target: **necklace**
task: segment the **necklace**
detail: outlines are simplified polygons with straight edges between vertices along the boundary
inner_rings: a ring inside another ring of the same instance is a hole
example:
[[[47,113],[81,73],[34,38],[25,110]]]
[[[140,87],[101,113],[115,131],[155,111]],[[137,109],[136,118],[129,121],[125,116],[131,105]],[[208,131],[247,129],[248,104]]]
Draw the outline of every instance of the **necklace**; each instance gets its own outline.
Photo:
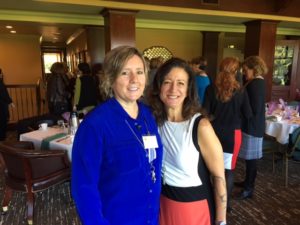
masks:
[[[148,158],[148,160],[150,167],[151,178],[154,184],[156,182],[156,178],[155,167],[153,164],[153,159],[150,163],[149,156],[150,158],[149,153],[149,151],[153,151],[153,149],[149,149],[148,151],[146,150],[144,145],[140,139],[127,120],[126,118],[125,121],[125,122],[128,127],[133,135],[134,135],[135,138],[140,144],[144,150],[146,154],[146,158]],[[144,119],[144,123],[145,123],[148,135],[150,134],[148,128],[148,126],[145,120]]]

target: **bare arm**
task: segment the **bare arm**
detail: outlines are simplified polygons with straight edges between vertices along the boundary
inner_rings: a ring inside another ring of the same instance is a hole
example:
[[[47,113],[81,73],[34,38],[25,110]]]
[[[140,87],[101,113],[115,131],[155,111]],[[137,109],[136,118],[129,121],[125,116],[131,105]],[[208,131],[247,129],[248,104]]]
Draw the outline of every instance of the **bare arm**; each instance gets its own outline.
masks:
[[[216,221],[226,221],[226,212],[227,200],[226,187],[223,156],[223,152],[222,147],[210,123],[207,119],[203,119],[199,121],[198,130],[198,142],[205,162],[211,174],[214,191],[215,202],[216,208]]]

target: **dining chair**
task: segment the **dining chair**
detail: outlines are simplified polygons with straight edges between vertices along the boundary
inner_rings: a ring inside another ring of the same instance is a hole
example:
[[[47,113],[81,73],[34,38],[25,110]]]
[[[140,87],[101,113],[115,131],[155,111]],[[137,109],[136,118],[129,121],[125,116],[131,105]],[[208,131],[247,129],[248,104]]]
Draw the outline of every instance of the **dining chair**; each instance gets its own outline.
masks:
[[[289,135],[289,141],[285,154],[285,185],[287,188],[288,184],[289,166],[289,163],[296,163],[300,164],[300,127],[296,129],[295,129],[292,134]]]
[[[5,162],[5,182],[4,195],[2,203],[2,208],[3,212],[7,212],[9,203],[13,195],[14,191],[20,191],[26,193],[27,216],[26,216],[28,224],[33,224],[34,198],[35,193],[45,190],[53,186],[64,182],[70,180],[70,163],[68,159],[67,152],[63,150],[34,150],[32,142],[16,141],[14,142],[0,142],[0,152],[2,155]]]
[[[279,154],[280,153],[279,148],[279,143],[277,142],[275,137],[270,136],[266,134],[265,134],[263,138],[263,153],[266,154],[272,154],[272,171],[274,174],[275,170],[275,163],[277,159],[276,158],[277,154]]]
[[[300,101],[299,103],[299,101],[289,101],[288,103],[287,101],[287,106],[291,106],[295,107],[299,106]]]

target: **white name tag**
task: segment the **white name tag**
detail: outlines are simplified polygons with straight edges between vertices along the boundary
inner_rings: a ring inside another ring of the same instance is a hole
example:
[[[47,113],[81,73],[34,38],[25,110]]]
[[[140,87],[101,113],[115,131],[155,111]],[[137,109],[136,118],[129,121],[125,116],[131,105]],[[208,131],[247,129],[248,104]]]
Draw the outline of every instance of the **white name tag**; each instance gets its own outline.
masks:
[[[143,141],[145,149],[148,149],[148,160],[150,164],[153,160],[157,159],[156,158],[156,149],[154,148],[158,148],[158,146],[157,139],[155,135],[145,135],[147,136],[142,136]]]
[[[158,146],[157,139],[155,135],[144,135],[146,136],[142,136],[144,147],[146,149],[158,148]]]

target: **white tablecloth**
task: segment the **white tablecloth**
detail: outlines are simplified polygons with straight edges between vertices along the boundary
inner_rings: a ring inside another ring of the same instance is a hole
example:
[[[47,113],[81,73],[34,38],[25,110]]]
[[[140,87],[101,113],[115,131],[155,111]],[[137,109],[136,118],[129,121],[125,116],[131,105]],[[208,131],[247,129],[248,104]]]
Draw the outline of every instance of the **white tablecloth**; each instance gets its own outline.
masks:
[[[289,123],[289,122],[285,120],[277,122],[268,120],[266,120],[266,126],[265,133],[268,135],[275,137],[277,141],[281,144],[287,144],[288,142],[290,132],[291,133],[297,128],[300,126],[299,124],[293,123]]]
[[[34,143],[35,150],[36,149],[40,149],[41,147],[42,140],[48,137],[50,137],[56,134],[62,133],[65,131],[60,128],[56,128],[48,127],[48,129],[44,131],[42,130],[38,130],[26,133],[21,134],[20,136],[20,140],[23,141],[30,141]],[[67,150],[69,159],[71,162],[72,148],[72,140],[70,136],[60,138],[56,139],[49,142],[49,149],[53,150],[57,149],[61,150]]]

